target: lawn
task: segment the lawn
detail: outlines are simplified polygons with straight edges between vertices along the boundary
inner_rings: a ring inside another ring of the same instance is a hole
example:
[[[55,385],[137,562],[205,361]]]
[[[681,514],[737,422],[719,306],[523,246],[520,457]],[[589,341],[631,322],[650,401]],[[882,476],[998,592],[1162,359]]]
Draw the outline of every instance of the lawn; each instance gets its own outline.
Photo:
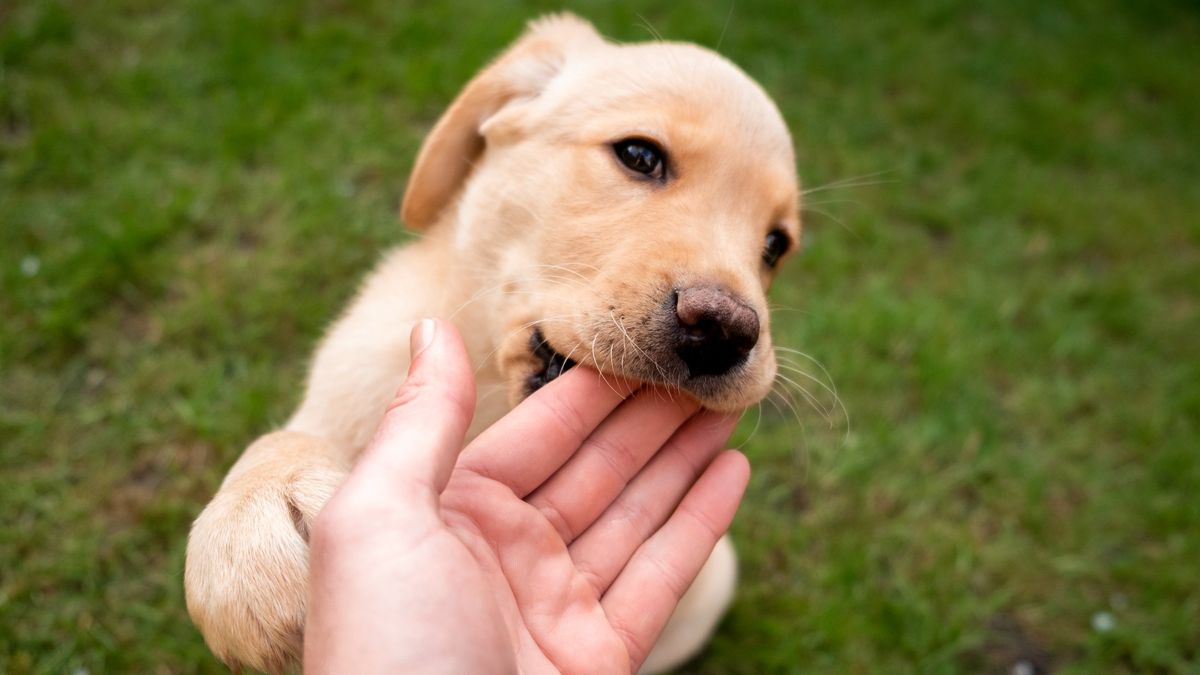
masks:
[[[1190,2],[722,2],[630,2],[623,9],[597,0],[571,6],[612,37],[632,42],[658,34],[718,47],[773,93],[793,131],[807,195],[805,249],[773,289],[777,342],[806,352],[808,374],[835,387],[844,409],[810,379],[813,402],[796,392],[750,412],[738,435],[756,470],[734,532],[744,561],[740,596],[710,649],[687,670],[700,673],[1200,673],[1200,7]],[[406,175],[423,134],[469,76],[551,3],[457,0],[442,3],[83,0],[0,3],[0,673],[221,672],[182,608],[181,572],[188,526],[246,443],[284,420],[298,400],[307,356],[381,250],[406,238],[396,214]]]

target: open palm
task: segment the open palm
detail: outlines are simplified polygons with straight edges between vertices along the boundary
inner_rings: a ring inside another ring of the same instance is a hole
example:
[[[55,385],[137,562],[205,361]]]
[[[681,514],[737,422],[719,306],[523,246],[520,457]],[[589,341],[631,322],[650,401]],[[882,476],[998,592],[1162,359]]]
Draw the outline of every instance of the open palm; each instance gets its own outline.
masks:
[[[737,452],[719,452],[733,425],[733,418],[697,411],[695,404],[655,389],[604,380],[592,372],[576,368],[536,393],[458,454],[472,413],[473,379],[460,339],[449,324],[438,322],[419,343],[409,377],[349,479],[322,513],[313,533],[310,607],[305,639],[306,669],[312,672],[619,672],[637,670],[680,598],[731,521],[749,474],[745,459]]]

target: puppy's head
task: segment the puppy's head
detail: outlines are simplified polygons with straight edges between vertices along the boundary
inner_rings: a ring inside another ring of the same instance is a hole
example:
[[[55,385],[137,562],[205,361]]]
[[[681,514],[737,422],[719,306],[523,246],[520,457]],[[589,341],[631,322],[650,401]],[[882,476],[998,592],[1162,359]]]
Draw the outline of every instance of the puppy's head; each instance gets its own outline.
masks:
[[[425,141],[406,193],[401,215],[412,228],[443,227],[464,275],[472,275],[496,294],[486,296],[488,328],[500,337],[501,365],[518,393],[527,393],[578,361],[606,373],[666,384],[687,391],[710,409],[735,410],[758,401],[770,391],[776,372],[765,292],[781,263],[799,242],[798,193],[790,135],[776,108],[759,86],[721,56],[693,45],[669,43],[617,45],[604,41],[587,23],[568,15],[534,21],[525,35],[468,85]]]

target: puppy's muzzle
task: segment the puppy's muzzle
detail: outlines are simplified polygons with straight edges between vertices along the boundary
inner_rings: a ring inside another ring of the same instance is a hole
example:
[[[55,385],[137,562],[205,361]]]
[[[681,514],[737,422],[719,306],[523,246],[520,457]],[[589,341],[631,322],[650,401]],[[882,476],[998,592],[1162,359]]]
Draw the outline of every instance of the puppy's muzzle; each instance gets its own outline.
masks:
[[[696,286],[675,291],[675,312],[678,324],[676,353],[686,366],[691,377],[724,375],[744,362],[759,339],[759,319],[756,311],[731,292],[719,286]]]

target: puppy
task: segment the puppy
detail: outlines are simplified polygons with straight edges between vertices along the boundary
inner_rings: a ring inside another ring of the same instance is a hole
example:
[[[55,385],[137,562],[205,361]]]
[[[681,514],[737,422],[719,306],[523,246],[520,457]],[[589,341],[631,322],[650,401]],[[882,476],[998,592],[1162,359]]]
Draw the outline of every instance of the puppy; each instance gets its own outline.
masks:
[[[479,404],[472,434],[494,421],[518,401],[574,364],[678,388],[714,411],[739,411],[768,395],[776,375],[765,293],[780,264],[799,242],[799,195],[790,135],[774,104],[757,84],[721,56],[693,45],[670,43],[618,45],[607,42],[586,22],[567,14],[535,20],[520,39],[471,81],[435,126],[419,153],[402,205],[402,219],[424,237],[387,255],[322,342],[312,365],[303,402],[284,428],[261,438],[246,450],[191,528],[184,583],[189,612],[217,656],[231,666],[279,672],[299,659],[305,614],[308,529],[371,435],[407,370],[409,329],[421,316],[447,316],[460,327],[478,371]],[[736,562],[731,545],[723,538],[668,625],[643,670],[658,671],[678,665],[702,648],[733,595]]]

